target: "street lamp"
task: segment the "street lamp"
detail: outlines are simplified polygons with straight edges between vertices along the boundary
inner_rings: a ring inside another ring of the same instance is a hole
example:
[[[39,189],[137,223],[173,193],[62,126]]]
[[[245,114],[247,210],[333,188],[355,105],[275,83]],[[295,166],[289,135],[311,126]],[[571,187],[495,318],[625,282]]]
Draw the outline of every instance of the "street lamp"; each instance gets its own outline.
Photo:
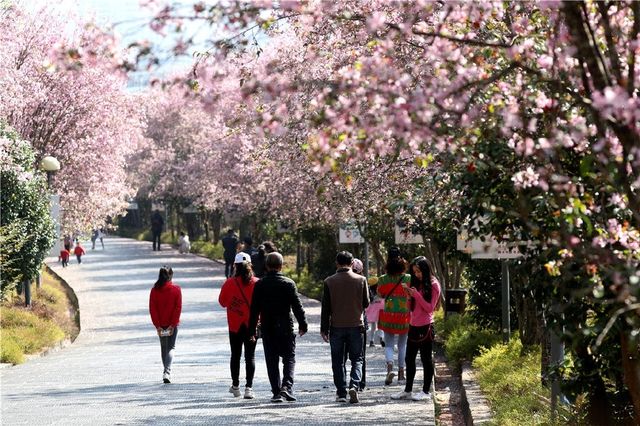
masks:
[[[51,156],[47,156],[42,159],[40,164],[41,168],[47,173],[47,182],[49,189],[51,186],[51,180],[54,173],[60,170],[60,163],[55,157]]]
[[[50,213],[54,222],[55,230],[55,243],[51,250],[49,256],[57,256],[60,250],[60,243],[59,239],[60,233],[60,195],[49,193],[50,205]],[[41,160],[40,165],[41,169],[47,173],[47,181],[48,191],[51,192],[52,178],[54,173],[60,170],[60,163],[54,156],[46,156]]]

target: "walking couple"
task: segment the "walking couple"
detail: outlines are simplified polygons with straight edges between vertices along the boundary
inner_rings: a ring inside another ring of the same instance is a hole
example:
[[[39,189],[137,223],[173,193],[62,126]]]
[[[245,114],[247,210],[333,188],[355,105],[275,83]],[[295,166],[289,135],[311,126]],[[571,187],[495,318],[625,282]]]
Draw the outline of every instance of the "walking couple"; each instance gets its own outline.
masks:
[[[233,274],[223,284],[219,297],[220,306],[226,307],[231,351],[230,367],[232,382],[229,392],[236,398],[242,395],[239,385],[240,359],[244,348],[246,375],[244,398],[249,399],[254,398],[253,381],[255,370],[255,351],[259,328],[262,339],[265,358],[272,394],[271,401],[275,403],[286,401],[292,402],[297,400],[292,391],[294,380],[296,336],[291,312],[295,317],[299,326],[298,336],[304,336],[308,327],[304,310],[294,282],[282,274],[283,258],[279,252],[267,253],[265,260],[266,275],[259,280],[253,274],[251,256],[245,252],[236,253],[233,268]],[[282,378],[280,374],[280,359],[283,365]]]

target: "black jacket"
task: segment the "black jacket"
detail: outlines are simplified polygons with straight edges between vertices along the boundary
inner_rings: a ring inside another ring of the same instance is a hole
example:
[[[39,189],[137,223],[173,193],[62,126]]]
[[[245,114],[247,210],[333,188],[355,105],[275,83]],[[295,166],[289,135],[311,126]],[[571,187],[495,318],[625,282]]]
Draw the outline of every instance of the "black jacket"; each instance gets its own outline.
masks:
[[[256,283],[252,298],[249,331],[250,335],[255,335],[258,318],[261,322],[261,329],[263,334],[294,333],[292,311],[298,322],[300,331],[306,332],[308,328],[304,310],[294,281],[286,277],[280,272],[269,271],[261,280]]]
[[[237,245],[238,243],[238,239],[235,234],[228,234],[221,239],[224,250],[225,261],[229,262],[233,262],[236,252]]]

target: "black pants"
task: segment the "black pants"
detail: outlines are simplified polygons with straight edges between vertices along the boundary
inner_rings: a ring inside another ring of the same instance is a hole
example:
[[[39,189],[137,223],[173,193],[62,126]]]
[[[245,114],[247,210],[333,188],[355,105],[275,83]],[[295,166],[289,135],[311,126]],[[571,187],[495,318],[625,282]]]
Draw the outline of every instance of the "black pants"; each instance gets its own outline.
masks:
[[[281,389],[285,389],[291,391],[294,380],[296,335],[290,332],[280,333],[265,333],[263,329],[263,346],[268,375],[271,386],[272,393],[276,395],[280,393]],[[282,358],[283,366],[283,371],[282,382],[280,375],[279,366],[280,358]]]
[[[225,277],[228,278],[233,274],[233,270],[234,260],[233,257],[231,260],[227,259],[225,259]]]
[[[81,255],[76,255],[78,263],[81,263]]]
[[[152,231],[153,245],[153,251],[160,250],[161,238],[161,231]]]
[[[247,327],[243,324],[237,333],[229,332],[229,336],[231,351],[230,367],[233,386],[239,386],[240,361],[243,345],[244,347],[244,353],[246,373],[246,387],[252,387],[253,380],[255,372],[255,354],[256,342],[251,342]]]
[[[432,379],[434,372],[432,360],[432,341],[428,339],[422,342],[414,342],[408,339],[407,343],[405,360],[406,366],[406,377],[405,392],[412,392],[413,384],[416,373],[416,358],[419,351],[420,356],[423,366],[424,373],[423,392],[428,393],[431,386]],[[416,327],[414,328],[427,328],[428,326]]]

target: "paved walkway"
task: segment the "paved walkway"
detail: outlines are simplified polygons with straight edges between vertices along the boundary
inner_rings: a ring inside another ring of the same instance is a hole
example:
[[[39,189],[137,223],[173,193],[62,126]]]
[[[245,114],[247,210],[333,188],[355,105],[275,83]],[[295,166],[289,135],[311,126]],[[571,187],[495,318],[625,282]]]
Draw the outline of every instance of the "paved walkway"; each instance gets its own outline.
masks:
[[[366,424],[434,424],[434,404],[421,402],[391,401],[389,395],[401,389],[396,385],[383,388],[384,365],[381,347],[367,349],[369,388],[361,394],[361,403],[356,405],[336,403],[332,380],[329,347],[319,336],[319,302],[303,299],[310,324],[309,334],[298,339],[295,392],[298,403],[272,404],[261,344],[256,351],[255,400],[234,399],[227,391],[230,384],[228,336],[225,311],[217,304],[217,298],[224,276],[223,268],[215,262],[193,255],[180,255],[174,250],[152,251],[149,243],[120,238],[110,238],[105,241],[106,250],[89,251],[81,266],[74,261],[64,270],[55,262],[50,263],[53,269],[74,288],[80,303],[82,332],[71,346],[56,353],[0,371],[2,418],[3,425],[253,424],[329,424],[343,423]],[[161,384],[160,347],[148,313],[148,295],[160,266],[166,264],[174,268],[174,281],[183,288],[183,311],[170,386]],[[421,386],[422,372],[418,371],[416,389]],[[241,367],[241,385],[245,374]]]

